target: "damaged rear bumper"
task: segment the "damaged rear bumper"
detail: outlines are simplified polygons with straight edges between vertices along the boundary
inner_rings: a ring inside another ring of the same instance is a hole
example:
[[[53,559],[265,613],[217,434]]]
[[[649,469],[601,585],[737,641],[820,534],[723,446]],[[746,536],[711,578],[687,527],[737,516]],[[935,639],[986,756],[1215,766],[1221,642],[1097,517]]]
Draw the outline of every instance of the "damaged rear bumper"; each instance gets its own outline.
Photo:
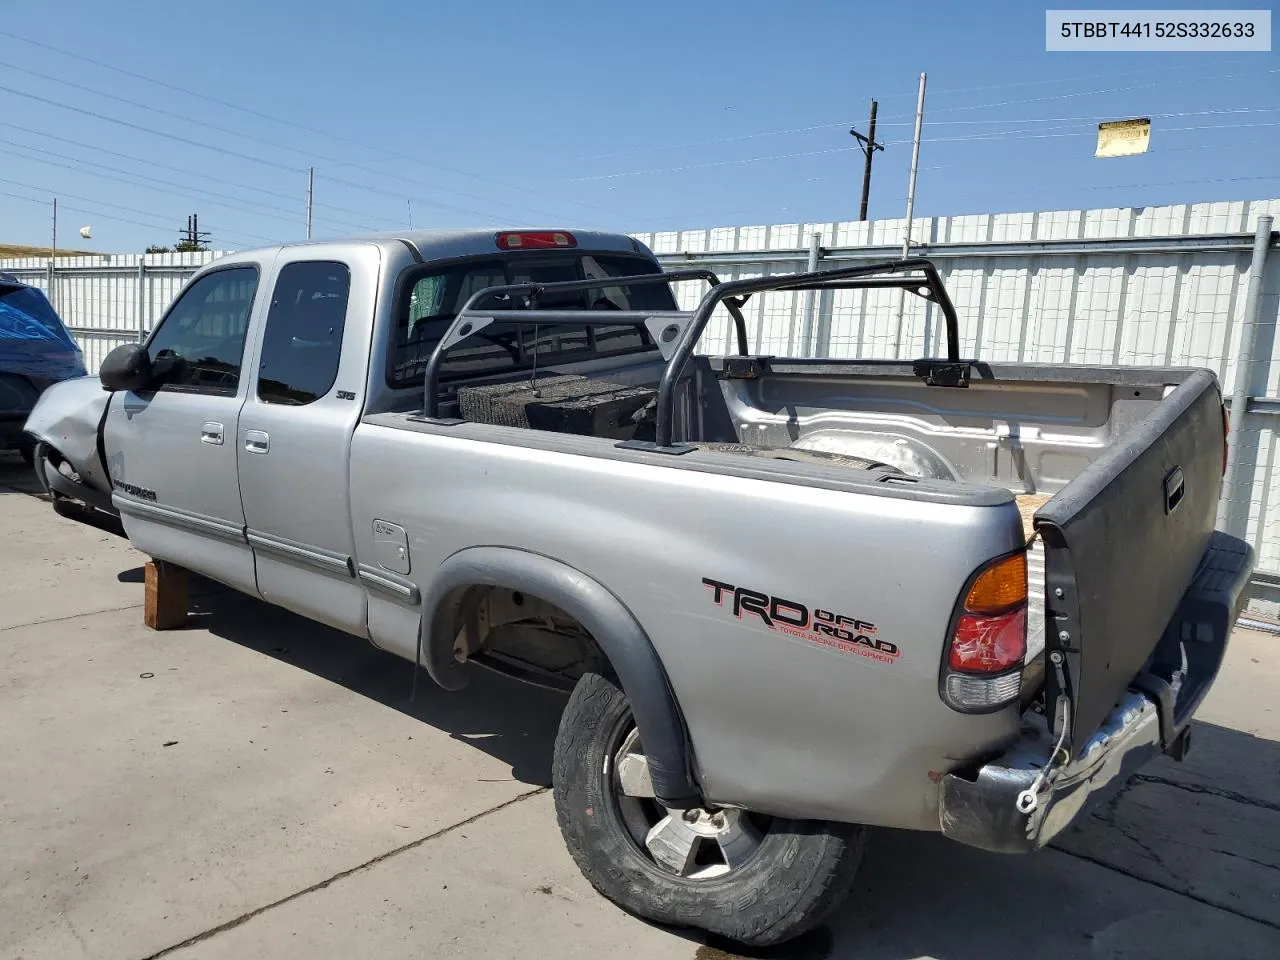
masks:
[[[1254,567],[1254,552],[1244,541],[1215,531],[1196,574],[1146,671],[1140,674],[1100,726],[1067,763],[1042,778],[1056,745],[1043,716],[1028,713],[1020,738],[1003,755],[977,768],[946,774],[940,781],[939,815],[942,834],[960,842],[995,852],[1024,853],[1042,848],[1085,811],[1106,802],[1134,772],[1163,751],[1181,759],[1189,747],[1191,718],[1215,679],[1223,659],[1230,631],[1244,602],[1245,588]],[[1174,673],[1169,657],[1172,651],[1180,662]]]
[[[1054,747],[1046,729],[1027,730],[1015,746],[998,759],[980,767],[974,780],[952,773],[941,779],[940,821],[943,834],[957,841],[994,852],[1015,853],[1031,852],[1047,844],[1088,806],[1104,803],[1134,772],[1162,751],[1159,714],[1155,702],[1140,692],[1130,691],[1080,752],[1058,775],[1050,787],[1038,790],[1035,809],[1025,813],[1019,810],[1018,797],[1033,788]]]

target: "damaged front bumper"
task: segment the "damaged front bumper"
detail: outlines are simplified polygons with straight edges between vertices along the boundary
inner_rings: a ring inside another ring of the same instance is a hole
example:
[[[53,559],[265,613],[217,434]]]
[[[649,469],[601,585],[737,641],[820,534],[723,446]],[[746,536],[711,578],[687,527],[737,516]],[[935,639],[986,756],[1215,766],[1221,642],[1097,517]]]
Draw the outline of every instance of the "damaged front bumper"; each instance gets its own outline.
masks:
[[[1003,755],[976,768],[949,773],[940,780],[939,810],[941,833],[957,841],[994,852],[1023,853],[1041,849],[1084,812],[1107,801],[1134,772],[1163,751],[1180,760],[1189,748],[1192,716],[1215,679],[1224,656],[1229,633],[1241,609],[1254,564],[1254,550],[1239,539],[1215,531],[1198,569],[1147,670],[1135,678],[1131,687],[1088,740],[1062,766],[1050,765],[1057,746],[1043,715],[1027,714],[1020,737]],[[1177,651],[1177,668],[1168,659],[1171,651]]]

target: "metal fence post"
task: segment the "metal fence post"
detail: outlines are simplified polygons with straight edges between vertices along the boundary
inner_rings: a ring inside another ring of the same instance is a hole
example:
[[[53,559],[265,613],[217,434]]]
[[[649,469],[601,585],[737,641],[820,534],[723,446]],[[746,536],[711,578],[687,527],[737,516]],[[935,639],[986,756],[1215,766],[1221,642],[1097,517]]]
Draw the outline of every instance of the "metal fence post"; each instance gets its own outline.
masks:
[[[801,339],[800,355],[804,357],[814,357],[814,331],[818,290],[807,290],[805,294],[804,312]],[[821,256],[821,244],[822,234],[814,232],[811,236],[808,255],[807,272],[817,272],[819,260]]]
[[[146,313],[146,287],[145,254],[139,258],[136,285],[136,316],[138,340],[141,344],[145,337]]]
[[[1224,494],[1219,506],[1219,522],[1228,533],[1245,539],[1249,517],[1248,495],[1241,497],[1240,482],[1241,459],[1240,441],[1246,419],[1247,405],[1252,383],[1253,364],[1258,335],[1262,287],[1273,222],[1272,216],[1260,216],[1257,223],[1248,278],[1247,291],[1230,407],[1231,427],[1227,439],[1227,458],[1223,486]]]

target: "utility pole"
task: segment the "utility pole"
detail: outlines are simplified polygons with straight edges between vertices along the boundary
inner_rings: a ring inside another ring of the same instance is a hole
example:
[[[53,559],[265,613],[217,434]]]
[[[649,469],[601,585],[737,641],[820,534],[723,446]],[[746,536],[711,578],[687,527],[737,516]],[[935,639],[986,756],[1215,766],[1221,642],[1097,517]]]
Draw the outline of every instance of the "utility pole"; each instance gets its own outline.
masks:
[[[314,166],[309,168],[307,192],[306,217],[306,233],[307,239],[312,239],[312,219],[313,197],[314,175]]]
[[[906,258],[909,252],[912,229],[912,221],[917,177],[926,84],[926,74],[921,72],[919,81],[918,100],[914,129],[912,155],[908,190],[905,227],[902,256]]]
[[[906,214],[902,251],[902,256],[905,260],[909,255],[912,231],[914,203],[918,166],[927,75],[922,72],[919,79],[918,98],[914,129],[912,155],[909,179]],[[903,317],[906,293],[904,288],[899,288],[895,327],[895,359],[901,356]]]
[[[877,110],[878,104],[874,98],[871,102],[868,132],[865,137],[853,127],[849,132],[857,140],[865,158],[859,220],[866,222],[867,218],[873,155],[876,150],[883,151],[884,147],[875,140]]]
[[[193,214],[188,217],[185,233],[180,232],[178,247],[179,251],[197,251],[205,249],[203,245],[209,234],[198,229],[198,215]]]

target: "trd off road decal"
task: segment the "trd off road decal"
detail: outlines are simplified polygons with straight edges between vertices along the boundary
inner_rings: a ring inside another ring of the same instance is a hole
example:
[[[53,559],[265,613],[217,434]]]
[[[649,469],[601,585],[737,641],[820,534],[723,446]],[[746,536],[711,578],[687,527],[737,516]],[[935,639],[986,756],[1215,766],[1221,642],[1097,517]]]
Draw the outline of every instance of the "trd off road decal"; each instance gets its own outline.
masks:
[[[757,618],[768,628],[843,651],[886,663],[893,663],[901,653],[895,644],[877,637],[877,628],[873,623],[822,609],[811,609],[804,604],[704,577],[702,583],[711,590],[711,597],[717,605],[731,610],[734,616],[740,619],[749,616]]]

